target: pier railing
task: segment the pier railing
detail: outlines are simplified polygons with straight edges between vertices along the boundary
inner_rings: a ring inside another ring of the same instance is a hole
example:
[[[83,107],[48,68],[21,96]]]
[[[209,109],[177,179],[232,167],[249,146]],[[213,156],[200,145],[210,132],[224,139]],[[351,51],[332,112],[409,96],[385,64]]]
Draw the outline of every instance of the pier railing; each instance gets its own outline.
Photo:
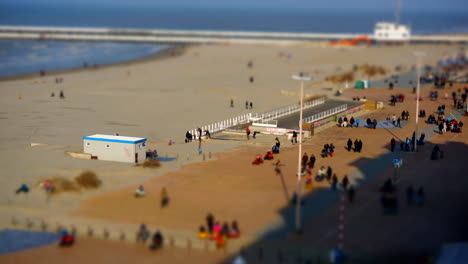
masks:
[[[319,113],[309,117],[303,119],[303,122],[306,123],[312,123],[317,121],[328,117],[347,110],[348,105],[346,104],[344,104],[333,108]]]

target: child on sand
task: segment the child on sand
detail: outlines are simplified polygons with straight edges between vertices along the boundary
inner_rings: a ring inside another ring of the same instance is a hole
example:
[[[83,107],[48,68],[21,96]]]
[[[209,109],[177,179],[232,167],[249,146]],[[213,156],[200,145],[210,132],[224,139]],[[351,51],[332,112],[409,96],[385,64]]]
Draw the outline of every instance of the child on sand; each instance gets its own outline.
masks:
[[[229,235],[229,238],[235,238],[239,237],[240,233],[240,231],[236,220],[235,219],[232,223]]]
[[[208,234],[204,226],[200,226],[199,229],[198,235],[200,239],[204,239],[208,237]]]
[[[145,196],[145,194],[146,194],[143,186],[141,185],[136,189],[135,193],[135,197],[137,198]]]

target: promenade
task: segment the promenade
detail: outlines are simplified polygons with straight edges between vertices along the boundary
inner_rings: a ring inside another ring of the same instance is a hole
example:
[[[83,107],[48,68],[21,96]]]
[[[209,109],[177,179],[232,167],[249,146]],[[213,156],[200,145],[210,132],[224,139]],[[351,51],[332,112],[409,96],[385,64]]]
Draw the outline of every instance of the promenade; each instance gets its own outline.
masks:
[[[185,167],[180,171],[157,179],[158,184],[170,184],[170,194],[176,198],[166,213],[153,215],[146,202],[139,203],[140,211],[131,210],[133,201],[118,199],[122,193],[129,192],[135,187],[83,203],[78,210],[70,215],[63,215],[11,206],[4,209],[0,222],[4,228],[27,228],[26,218],[35,224],[30,228],[40,229],[40,220],[47,222],[51,231],[58,226],[76,227],[80,235],[86,238],[89,226],[93,229],[96,237],[104,238],[106,228],[109,232],[109,239],[131,241],[140,219],[147,219],[151,229],[161,229],[175,248],[190,248],[208,252],[215,252],[214,243],[201,241],[196,236],[196,227],[203,222],[204,212],[188,209],[200,203],[224,218],[236,218],[240,223],[243,232],[240,240],[230,241],[224,253],[206,253],[219,259],[227,259],[242,248],[250,264],[259,260],[259,248],[263,251],[263,261],[277,261],[280,251],[284,263],[293,263],[299,256],[303,259],[325,259],[329,249],[335,247],[337,242],[338,205],[339,193],[331,191],[327,182],[317,183],[314,190],[306,190],[303,211],[304,235],[300,238],[291,236],[294,226],[294,209],[288,206],[288,199],[295,188],[295,178],[297,147],[282,139],[282,151],[277,157],[283,164],[284,185],[273,173],[273,169],[268,162],[258,167],[239,168],[231,173],[228,168],[242,164],[248,164],[257,151],[263,151],[274,137],[259,135],[257,141],[252,140],[235,152],[220,155],[217,160]],[[411,115],[409,123],[399,129],[340,128],[332,126],[305,143],[303,151],[317,156],[316,166],[331,166],[340,178],[346,173],[357,190],[356,202],[346,206],[345,250],[355,259],[368,260],[378,256],[391,256],[392,252],[407,252],[408,257],[431,254],[444,243],[467,237],[465,232],[458,232],[461,222],[450,222],[453,216],[461,213],[460,208],[464,201],[459,195],[465,185],[461,165],[468,141],[466,134],[447,133],[443,135],[435,134],[436,128],[421,121],[420,128],[426,135],[426,143],[417,153],[399,152],[390,153],[388,145],[391,138],[395,137],[398,142],[410,136],[414,130],[414,97],[409,89],[398,89],[392,90],[376,88],[362,91],[346,90],[344,96],[365,95],[370,99],[389,97],[392,93],[405,93],[407,100],[393,107],[386,105],[383,110],[368,113],[362,116],[384,120],[387,115],[398,114],[407,109]],[[401,179],[398,183],[402,211],[396,216],[382,216],[377,191],[384,180],[393,175],[392,159],[396,157],[403,159],[404,164],[399,173]],[[404,204],[404,187],[410,183],[424,186],[428,195],[427,204],[422,208],[407,208]],[[347,137],[363,139],[364,144],[363,153],[347,152],[344,148]],[[430,101],[425,95],[420,107],[430,113],[441,104],[450,105],[450,100]],[[439,144],[446,154],[446,159],[439,161],[429,161],[429,154],[433,144]],[[334,143],[336,147],[335,157],[323,159],[318,156],[321,148],[324,143]],[[108,199],[115,199],[121,210],[117,218],[107,213],[103,206],[109,206]],[[450,116],[466,121],[466,117],[448,107]],[[213,189],[205,184],[216,178],[220,179]],[[200,192],[209,194],[210,200],[197,198]],[[441,184],[441,175],[450,177],[448,184]],[[430,238],[423,235],[430,229],[434,233]],[[18,222],[12,226],[12,214]],[[428,87],[423,90],[422,96],[428,93]],[[150,193],[157,188],[148,187]],[[226,195],[237,199],[225,199]]]

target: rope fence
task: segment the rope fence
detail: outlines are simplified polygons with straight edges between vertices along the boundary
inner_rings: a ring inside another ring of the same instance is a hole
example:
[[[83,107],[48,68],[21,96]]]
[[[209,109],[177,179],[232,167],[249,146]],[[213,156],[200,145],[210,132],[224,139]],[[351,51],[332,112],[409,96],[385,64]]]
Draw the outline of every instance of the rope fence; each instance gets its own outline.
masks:
[[[315,261],[313,263],[326,263],[326,249],[312,249],[302,250],[293,245],[287,246],[277,242],[267,241],[256,242],[252,245],[247,245],[247,248],[236,240],[228,241],[222,248],[218,248],[215,241],[207,239],[199,239],[195,232],[193,236],[185,236],[165,231],[161,228],[161,232],[164,238],[164,243],[163,247],[172,248],[177,248],[191,250],[199,250],[207,252],[211,252],[220,251],[230,257],[241,254],[243,258],[249,261],[265,263],[302,263],[302,261]],[[55,222],[42,219],[35,219],[31,217],[24,217],[12,216],[9,226],[13,229],[41,232],[45,232],[60,233],[65,229],[76,238],[77,242],[82,238],[91,238],[132,243],[138,243],[143,244],[149,247],[151,243],[151,234],[142,240],[136,224],[133,231],[129,231],[128,228],[113,228],[109,226],[93,226],[85,224]]]

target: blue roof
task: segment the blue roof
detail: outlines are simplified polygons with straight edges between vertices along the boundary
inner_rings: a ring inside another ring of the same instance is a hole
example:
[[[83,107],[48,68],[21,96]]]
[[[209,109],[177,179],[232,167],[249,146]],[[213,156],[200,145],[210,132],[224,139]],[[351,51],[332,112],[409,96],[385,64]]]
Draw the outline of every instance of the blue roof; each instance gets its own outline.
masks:
[[[125,143],[129,143],[134,144],[146,141],[148,139],[144,138],[134,137],[123,136],[111,135],[110,135],[97,134],[89,136],[83,137],[84,140],[104,141],[111,142]]]

